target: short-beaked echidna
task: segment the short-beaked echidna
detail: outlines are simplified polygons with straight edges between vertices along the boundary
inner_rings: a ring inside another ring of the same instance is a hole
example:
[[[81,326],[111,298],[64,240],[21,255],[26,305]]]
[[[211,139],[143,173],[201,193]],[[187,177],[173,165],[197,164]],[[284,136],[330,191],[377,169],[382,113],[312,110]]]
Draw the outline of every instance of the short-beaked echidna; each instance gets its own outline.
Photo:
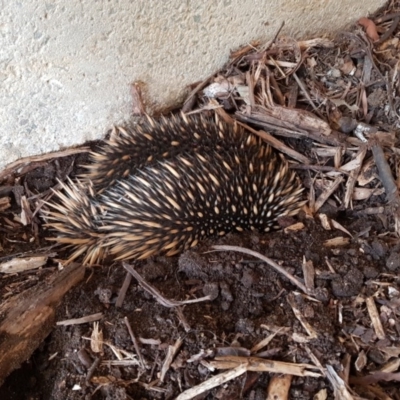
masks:
[[[147,116],[135,124],[125,127],[114,127],[111,133],[110,138],[101,149],[91,154],[92,164],[86,166],[89,173],[82,178],[91,180],[98,194],[121,179],[125,179],[139,170],[147,166],[153,165],[160,160],[174,159],[177,155],[189,152],[193,153],[199,148],[210,152],[219,151],[231,147],[240,147],[248,139],[247,145],[255,144],[255,136],[243,135],[243,130],[233,126],[229,127],[222,122],[216,123],[208,119],[200,117],[189,117],[182,114],[154,119]]]
[[[113,137],[99,152],[92,155],[93,163],[83,180],[63,186],[63,190],[55,192],[59,200],[50,204],[51,208],[46,214],[47,224],[57,232],[56,241],[74,249],[70,261],[85,253],[84,263],[94,264],[110,253],[116,260],[143,259],[158,254],[174,255],[197,244],[203,238],[222,235],[232,231],[255,230],[265,232],[277,227],[277,217],[295,215],[303,203],[301,199],[302,187],[296,175],[289,167],[285,159],[256,136],[229,124],[197,116],[187,117],[183,116],[157,120],[148,119],[128,129],[117,129],[122,135]]]

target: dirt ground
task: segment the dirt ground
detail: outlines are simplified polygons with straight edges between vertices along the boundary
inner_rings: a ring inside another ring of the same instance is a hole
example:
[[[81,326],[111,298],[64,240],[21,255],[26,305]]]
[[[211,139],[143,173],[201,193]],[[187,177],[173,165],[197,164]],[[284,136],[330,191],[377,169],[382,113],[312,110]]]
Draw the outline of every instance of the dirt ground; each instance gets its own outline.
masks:
[[[400,400],[400,286],[399,201],[397,188],[389,197],[388,169],[398,189],[400,146],[397,110],[400,100],[397,64],[400,6],[397,2],[390,2],[372,18],[382,36],[391,29],[380,45],[386,47],[379,52],[363,29],[365,22],[335,39],[329,47],[325,40],[315,45],[277,40],[269,50],[249,48],[234,53],[230,64],[212,80],[193,86],[196,102],[186,102],[182,108],[205,109],[203,88],[213,83],[220,85],[222,76],[237,86],[236,97],[216,96],[206,104],[221,106],[226,114],[259,129],[274,133],[283,141],[277,148],[298,162],[293,164],[305,186],[304,198],[309,201],[298,216],[280,219],[281,230],[266,234],[252,233],[234,234],[204,242],[177,257],[154,257],[146,261],[123,264],[107,260],[101,265],[86,269],[84,279],[63,297],[54,319],[58,322],[94,316],[91,320],[53,325],[50,333],[22,366],[11,373],[0,388],[0,400],[127,399],[312,399],[365,399]],[[47,230],[40,215],[41,200],[49,200],[57,183],[84,173],[83,165],[89,162],[87,152],[76,153],[28,162],[0,175],[0,268],[4,262],[38,254],[46,256],[46,262],[39,268],[16,273],[2,273],[0,281],[0,304],[4,304],[47,281],[62,270],[69,251],[53,247],[45,238],[55,234]],[[278,123],[276,107],[262,102],[271,97],[284,110],[293,113],[306,110],[320,118],[317,130],[302,120],[294,127],[288,125],[294,115]],[[267,257],[283,268],[283,272],[257,256],[245,254],[246,248]],[[352,135],[361,120],[367,144]],[[214,245],[236,246],[236,251],[215,251]],[[6,316],[0,307],[0,345],[5,338],[1,323]],[[381,148],[389,167],[384,169],[377,154]],[[253,87],[255,98],[245,98],[243,88]],[[189,388],[198,388],[194,395],[183,396]],[[329,136],[321,133],[326,125],[332,128]],[[391,79],[391,93],[387,89],[386,75]],[[250,104],[259,113],[247,112]],[[87,147],[96,148],[102,143],[90,143]],[[266,56],[276,58],[269,65]],[[297,152],[288,154],[287,147]],[[136,273],[128,273],[129,265]],[[285,388],[278,394],[279,385]]]

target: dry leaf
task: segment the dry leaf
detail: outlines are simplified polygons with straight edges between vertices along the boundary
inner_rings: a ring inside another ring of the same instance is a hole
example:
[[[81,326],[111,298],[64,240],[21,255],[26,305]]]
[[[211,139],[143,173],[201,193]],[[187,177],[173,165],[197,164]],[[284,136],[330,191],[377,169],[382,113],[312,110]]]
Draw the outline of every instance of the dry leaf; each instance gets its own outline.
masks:
[[[367,35],[374,42],[379,40],[379,36],[375,23],[371,20],[367,18],[363,17],[358,22],[358,24],[364,27]]]

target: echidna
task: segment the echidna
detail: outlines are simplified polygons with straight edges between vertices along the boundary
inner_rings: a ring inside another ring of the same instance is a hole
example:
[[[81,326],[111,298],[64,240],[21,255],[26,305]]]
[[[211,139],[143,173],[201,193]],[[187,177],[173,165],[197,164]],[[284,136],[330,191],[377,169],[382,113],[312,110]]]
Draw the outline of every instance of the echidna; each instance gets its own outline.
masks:
[[[301,199],[302,187],[295,173],[289,169],[286,160],[256,136],[221,121],[215,122],[210,119],[192,116],[157,120],[149,119],[138,124],[134,129],[118,129],[123,135],[114,138],[92,157],[94,161],[83,181],[63,186],[63,191],[56,192],[59,202],[50,204],[52,209],[46,215],[48,223],[59,235],[53,239],[74,249],[70,262],[85,253],[84,263],[92,264],[98,262],[107,254],[113,255],[117,260],[142,259],[161,253],[172,255],[196,245],[199,240],[211,236],[223,235],[231,231],[256,230],[265,232],[277,227],[277,217],[296,214],[303,203]]]
[[[209,119],[198,117],[189,117],[182,115],[173,115],[169,118],[163,117],[157,120],[149,117],[143,118],[139,123],[126,127],[116,127],[112,130],[110,140],[97,152],[92,154],[92,164],[85,167],[90,171],[83,178],[88,179],[92,182],[97,192],[101,192],[119,180],[127,178],[146,166],[150,166],[161,160],[174,159],[177,155],[195,151],[199,148],[212,152],[233,147],[240,147],[244,140],[248,140],[249,144],[255,144],[255,136],[243,135],[243,131],[237,127],[229,127],[221,122],[213,123]]]

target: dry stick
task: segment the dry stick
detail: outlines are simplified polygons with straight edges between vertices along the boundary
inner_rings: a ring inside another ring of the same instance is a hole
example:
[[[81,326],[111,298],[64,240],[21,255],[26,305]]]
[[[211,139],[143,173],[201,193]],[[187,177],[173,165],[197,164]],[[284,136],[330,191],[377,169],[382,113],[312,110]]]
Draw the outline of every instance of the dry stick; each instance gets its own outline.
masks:
[[[79,318],[70,319],[61,321],[59,321],[55,324],[58,326],[63,326],[76,325],[83,324],[100,320],[102,317],[103,319],[103,313],[100,312]]]
[[[96,357],[96,358],[93,362],[91,366],[88,370],[87,372],[85,382],[86,380],[86,384],[89,384],[92,377],[100,362],[100,357]]]
[[[183,341],[183,339],[182,338],[178,338],[172,347],[170,344],[168,347],[167,354],[163,363],[160,373],[160,382],[163,382],[166,374],[168,371],[175,356],[179,350],[182,345]]]
[[[382,147],[378,144],[372,145],[372,150],[375,163],[377,167],[380,179],[385,189],[386,194],[388,202],[392,202],[398,199],[398,191],[396,183],[392,175],[391,169],[387,162]]]
[[[355,168],[351,169],[350,175],[346,183],[346,190],[344,198],[344,203],[346,210],[351,203],[355,185],[357,180],[367,151],[366,147],[362,146],[359,150],[355,158]]]
[[[352,396],[345,383],[339,376],[331,365],[326,365],[327,371],[327,377],[333,387],[334,391],[335,399],[350,400],[354,400],[354,397]]]
[[[373,297],[367,297],[365,300],[369,316],[370,316],[371,320],[375,333],[376,334],[378,338],[382,340],[386,338],[385,332],[383,328],[379,313],[378,311],[374,300]]]
[[[395,18],[399,16],[400,18],[400,13],[396,12],[397,13],[391,13],[375,18],[376,15],[378,15],[378,13],[375,13],[370,16],[370,19],[373,19],[375,23],[376,24],[380,24],[387,21]]]
[[[301,312],[296,305],[295,302],[293,294],[292,293],[287,296],[287,301],[291,307],[293,312],[295,316],[299,321],[307,333],[308,335],[308,339],[314,339],[318,337],[318,334],[311,325],[305,318]]]
[[[155,288],[145,281],[135,269],[130,265],[126,263],[123,263],[123,267],[136,279],[141,287],[155,298],[158,302],[164,306],[169,308],[181,306],[185,304],[197,303],[200,302],[210,300],[212,296],[207,296],[195,299],[182,301],[171,300],[166,298]]]
[[[285,99],[283,95],[275,78],[272,73],[271,74],[267,68],[267,71],[270,81],[275,93],[275,97],[277,98],[278,103],[282,106],[286,105],[285,104]]]
[[[294,150],[287,146],[283,143],[268,133],[264,131],[258,131],[252,128],[248,125],[242,122],[238,121],[236,122],[247,130],[260,137],[267,143],[281,152],[287,155],[296,160],[305,164],[310,164],[310,160],[306,157]]]
[[[127,317],[125,315],[124,320],[128,330],[136,352],[139,359],[140,364],[143,370],[145,369],[145,363],[142,355],[140,349],[139,345],[134,334],[131,326],[129,322]]]
[[[298,164],[294,164],[290,166],[293,169],[306,170],[310,170],[326,172],[336,172],[336,173],[349,175],[349,173],[347,172],[342,171],[337,168],[329,166],[317,165],[310,165]]]
[[[183,326],[186,332],[188,332],[192,329],[191,328],[185,317],[183,313],[182,307],[176,307],[175,310],[179,319]]]
[[[0,171],[0,182],[5,178],[13,173],[19,173],[18,169],[23,167],[29,164],[43,162],[54,158],[58,158],[65,157],[70,155],[82,153],[90,151],[90,148],[84,147],[80,148],[76,148],[53,152],[38,156],[31,156],[20,159],[10,164],[8,164],[6,168],[2,171]]]
[[[316,131],[307,131],[286,121],[281,121],[274,117],[253,112],[251,115],[245,114],[237,111],[235,115],[238,119],[244,122],[253,124],[273,131],[277,135],[288,137],[299,138],[306,137],[318,142],[335,146],[342,146],[348,139],[340,132],[332,130],[328,136],[322,134]]]
[[[230,370],[214,376],[206,381],[183,392],[175,400],[189,400],[194,398],[194,397],[212,389],[221,385],[243,374],[247,371],[247,364],[242,364]]]
[[[389,29],[383,34],[382,35],[378,41],[374,42],[374,46],[376,47],[378,45],[383,43],[384,42],[393,34],[397,27],[400,21],[400,15],[397,15],[393,20],[393,21]]]
[[[304,293],[308,293],[307,289],[304,284],[272,260],[270,258],[266,257],[259,253],[249,249],[238,246],[220,245],[216,245],[211,248],[220,251],[233,251],[251,255],[255,257],[260,259],[268,264],[288,279],[295,285],[301,289]]]
[[[333,193],[334,193],[343,180],[343,176],[339,176],[331,183],[329,187],[324,190],[318,198],[315,203],[314,210],[312,210],[316,213]]]
[[[207,362],[207,365],[212,368],[221,369],[227,369],[234,368],[239,365],[247,365],[247,370],[257,372],[269,372],[279,374],[287,374],[297,376],[303,376],[320,377],[321,373],[316,371],[320,368],[311,364],[285,362],[256,357],[252,356],[248,357],[238,356],[216,356],[213,361]]]
[[[267,43],[263,49],[263,51],[267,51],[275,42],[277,40],[278,36],[283,28],[285,24],[285,20],[284,22],[283,20],[280,26],[272,39]]]
[[[201,90],[207,86],[207,85],[210,81],[215,75],[214,72],[213,74],[209,76],[201,82],[190,92],[183,105],[182,109],[182,113],[186,113],[192,109],[194,104],[196,100],[196,96],[195,95]]]
[[[304,84],[301,80],[297,75],[296,73],[293,73],[293,77],[294,77],[301,90],[307,99],[317,115],[323,120],[325,119],[318,109],[311,98]]]
[[[251,71],[247,71],[246,76],[246,80],[248,88],[249,88],[249,93],[248,91],[249,97],[250,105],[252,108],[256,105],[254,91],[255,84],[254,75],[249,72]]]
[[[121,307],[126,295],[126,293],[130,285],[132,278],[132,276],[129,272],[127,273],[122,286],[119,292],[117,300],[115,305],[119,308],[120,307]]]

